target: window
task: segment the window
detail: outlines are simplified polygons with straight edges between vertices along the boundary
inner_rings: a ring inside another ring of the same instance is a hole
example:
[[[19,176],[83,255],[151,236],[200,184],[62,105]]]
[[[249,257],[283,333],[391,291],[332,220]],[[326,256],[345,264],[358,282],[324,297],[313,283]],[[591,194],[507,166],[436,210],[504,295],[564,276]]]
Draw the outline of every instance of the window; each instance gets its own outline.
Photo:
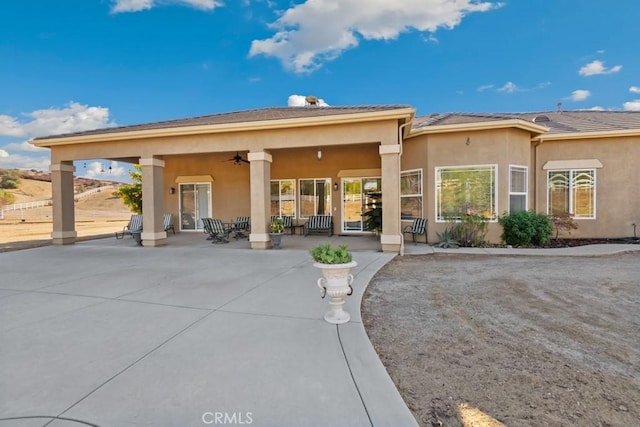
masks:
[[[408,220],[423,217],[422,202],[423,198],[422,189],[422,170],[420,169],[401,172],[401,219]]]
[[[510,166],[509,200],[509,212],[513,212],[526,211],[528,207],[527,198],[528,168],[523,166]]]
[[[496,179],[497,165],[481,165],[479,166],[444,167],[436,167],[436,221],[445,221],[460,218],[464,215],[480,215],[494,221],[497,217],[496,207],[497,193]]]
[[[552,215],[563,213],[568,213],[573,215],[577,219],[595,219],[595,184],[596,178],[595,169],[560,170],[548,171],[548,213]]]
[[[272,180],[270,183],[270,197],[271,195],[270,212],[271,216],[289,216],[296,217],[296,184],[295,179],[286,179],[284,180]]]
[[[299,184],[300,218],[307,218],[313,215],[331,215],[331,179],[300,179]]]

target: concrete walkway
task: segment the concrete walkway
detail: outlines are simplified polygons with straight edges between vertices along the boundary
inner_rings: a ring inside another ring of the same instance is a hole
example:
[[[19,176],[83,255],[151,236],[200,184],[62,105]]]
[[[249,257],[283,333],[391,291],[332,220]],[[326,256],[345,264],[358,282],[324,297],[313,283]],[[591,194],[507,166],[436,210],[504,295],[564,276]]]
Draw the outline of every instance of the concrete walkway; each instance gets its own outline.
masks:
[[[3,274],[0,286],[0,426],[71,426],[86,425],[109,426],[191,426],[246,424],[261,426],[413,426],[417,424],[381,364],[364,331],[359,310],[362,293],[376,271],[394,257],[376,251],[377,241],[365,238],[285,236],[282,250],[261,251],[248,249],[247,240],[233,241],[227,245],[212,245],[201,235],[183,233],[169,238],[169,247],[140,248],[130,239],[117,241],[113,238],[87,241],[64,247],[46,247],[0,253]],[[316,282],[319,275],[307,252],[310,246],[325,242],[349,244],[359,265],[353,270],[355,294],[347,300],[346,309],[352,316],[351,322],[337,327],[322,320],[329,304],[320,298]],[[535,255],[592,255],[640,249],[640,245],[603,245],[570,249],[532,250]],[[406,245],[406,254],[449,252],[457,253],[530,254],[516,249],[469,249],[439,250],[426,245]]]
[[[3,274],[0,289],[0,414],[0,426],[77,426],[76,419],[97,426],[192,426],[242,424],[261,426],[408,426],[416,424],[368,340],[362,324],[359,307],[362,294],[373,274],[393,257],[373,250],[355,249],[354,294],[345,305],[353,321],[337,327],[322,320],[329,304],[321,298],[316,282],[319,275],[306,250],[290,249],[263,251],[244,249],[245,241],[213,246],[201,236],[171,236],[172,247],[137,248],[132,240],[101,239],[64,247],[47,247],[0,253]],[[322,236],[314,237],[303,242],[322,241]],[[7,420],[13,417],[43,417]]]

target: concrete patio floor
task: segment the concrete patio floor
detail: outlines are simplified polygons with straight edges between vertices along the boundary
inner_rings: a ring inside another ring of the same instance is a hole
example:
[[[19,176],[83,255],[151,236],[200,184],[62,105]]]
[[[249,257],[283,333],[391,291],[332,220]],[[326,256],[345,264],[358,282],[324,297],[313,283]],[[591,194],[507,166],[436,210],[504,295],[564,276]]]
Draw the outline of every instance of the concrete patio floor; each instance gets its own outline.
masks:
[[[3,273],[0,292],[0,426],[72,426],[83,425],[114,426],[198,426],[222,424],[250,424],[258,426],[406,426],[417,425],[370,344],[363,327],[359,309],[363,291],[374,273],[394,256],[379,252],[375,238],[310,236],[285,236],[281,250],[250,250],[246,239],[213,246],[202,233],[170,235],[167,247],[138,248],[131,238],[90,240],[63,247],[49,246],[0,254]],[[322,320],[329,304],[321,299],[316,282],[320,274],[313,266],[307,250],[319,242],[348,243],[358,264],[354,271],[354,296],[348,298],[345,309],[352,314],[351,322],[337,327]]]

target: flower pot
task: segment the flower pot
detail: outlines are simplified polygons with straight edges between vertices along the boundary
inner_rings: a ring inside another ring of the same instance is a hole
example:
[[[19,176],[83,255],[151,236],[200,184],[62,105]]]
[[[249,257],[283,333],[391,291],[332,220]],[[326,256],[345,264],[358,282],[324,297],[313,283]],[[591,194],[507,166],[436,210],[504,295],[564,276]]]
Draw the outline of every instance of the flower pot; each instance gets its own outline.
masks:
[[[350,321],[350,314],[342,309],[345,301],[345,297],[352,294],[353,290],[351,286],[354,278],[349,270],[357,265],[356,261],[351,262],[342,264],[330,264],[314,263],[314,266],[322,270],[323,277],[318,279],[317,283],[321,291],[322,298],[328,295],[329,299],[330,310],[325,314],[324,319],[328,322],[334,324],[341,324]]]
[[[280,247],[282,236],[283,233],[270,233],[271,240],[273,248],[274,249],[280,249]]]

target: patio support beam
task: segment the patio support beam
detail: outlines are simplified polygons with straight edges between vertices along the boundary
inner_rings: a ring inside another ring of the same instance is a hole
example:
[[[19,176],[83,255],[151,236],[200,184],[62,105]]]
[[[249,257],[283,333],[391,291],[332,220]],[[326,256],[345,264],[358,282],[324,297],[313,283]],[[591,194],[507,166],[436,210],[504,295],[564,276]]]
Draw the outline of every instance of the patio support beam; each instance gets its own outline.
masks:
[[[163,213],[163,197],[164,193],[163,188],[163,177],[165,161],[152,156],[151,158],[141,158],[139,163],[142,169],[142,199],[143,221],[143,231],[141,235],[144,246],[148,247],[165,245],[167,236],[164,230]]]
[[[251,203],[251,226],[250,241],[252,249],[268,249],[272,247],[268,230],[270,215],[270,180],[272,157],[269,153],[262,151],[248,153],[248,159],[250,162],[250,181]]]
[[[400,196],[400,154],[401,148],[399,144],[395,143],[386,145],[383,143],[379,148],[379,152],[381,157],[382,183],[382,217],[383,221],[380,239],[383,252],[389,252],[400,253],[402,244],[400,213],[400,208],[399,204]]]
[[[55,245],[63,245],[75,243],[77,235],[75,228],[74,195],[74,176],[75,168],[72,161],[62,161],[58,163],[52,163],[50,167],[52,187],[52,204],[53,216],[52,243]]]

